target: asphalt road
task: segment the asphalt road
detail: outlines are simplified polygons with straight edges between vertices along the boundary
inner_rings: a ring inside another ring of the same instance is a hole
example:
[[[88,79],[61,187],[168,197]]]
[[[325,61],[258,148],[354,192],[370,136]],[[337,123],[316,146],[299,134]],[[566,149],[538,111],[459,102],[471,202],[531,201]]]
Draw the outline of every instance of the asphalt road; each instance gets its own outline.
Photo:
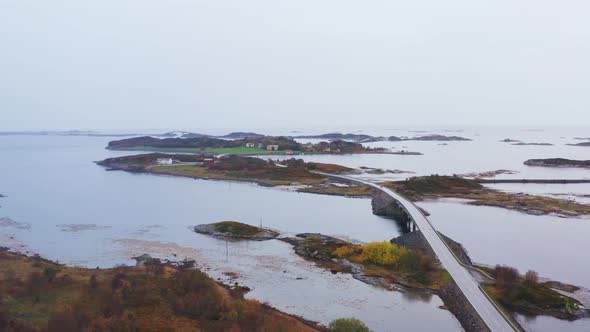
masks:
[[[391,190],[382,186],[366,181],[350,177],[317,172],[327,176],[346,179],[347,180],[368,185],[377,189],[388,195],[401,204],[414,221],[430,245],[437,256],[441,264],[449,273],[460,289],[471,304],[491,331],[496,332],[512,332],[517,330],[507,320],[480,288],[478,283],[464,267],[459,262],[442,240],[431,224],[415,204],[402,196]]]

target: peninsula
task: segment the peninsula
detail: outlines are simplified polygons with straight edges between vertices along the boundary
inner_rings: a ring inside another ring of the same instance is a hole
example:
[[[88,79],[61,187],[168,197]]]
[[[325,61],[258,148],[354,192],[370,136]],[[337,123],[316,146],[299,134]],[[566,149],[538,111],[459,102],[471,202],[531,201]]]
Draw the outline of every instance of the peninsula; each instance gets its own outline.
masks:
[[[230,155],[216,157],[209,155],[149,153],[107,159],[96,163],[108,169],[178,176],[201,179],[252,182],[263,186],[300,185],[296,190],[302,192],[353,197],[375,197],[375,191],[368,186],[330,178],[324,174],[342,174],[360,172],[357,170],[334,164],[306,162],[300,159],[291,159],[279,162],[246,156]],[[536,215],[554,214],[563,217],[574,217],[590,214],[590,206],[583,204],[550,197],[518,193],[503,192],[485,187],[481,184],[479,179],[468,179],[458,176],[433,176],[411,177],[403,181],[391,182],[384,182],[383,185],[396,191],[414,201],[441,198],[457,198],[467,200],[467,204],[474,205],[498,207]]]
[[[64,266],[35,256],[29,257],[0,250],[0,331],[137,331],[252,331],[256,330],[298,332],[327,331],[323,326],[283,313],[265,304],[244,298],[245,290],[240,287],[231,288],[216,282],[194,266],[194,261],[166,262],[144,255],[144,264],[136,267],[118,267],[111,269],[88,269]]]

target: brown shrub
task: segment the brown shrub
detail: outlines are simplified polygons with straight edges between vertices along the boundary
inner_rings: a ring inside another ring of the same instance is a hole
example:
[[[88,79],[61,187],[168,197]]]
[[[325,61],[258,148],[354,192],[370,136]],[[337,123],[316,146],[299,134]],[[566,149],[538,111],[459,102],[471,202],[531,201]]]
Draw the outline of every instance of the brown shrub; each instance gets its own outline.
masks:
[[[510,287],[516,284],[518,280],[519,276],[518,270],[512,267],[506,266],[496,265],[494,272],[494,274],[496,281],[496,286],[500,288]]]
[[[530,270],[526,272],[524,276],[524,283],[526,286],[533,287],[537,285],[538,283],[539,277],[537,272],[535,271]]]
[[[432,257],[427,255],[423,255],[420,262],[421,269],[424,271],[432,271],[434,268],[434,261]]]
[[[90,288],[94,290],[98,288],[99,286],[98,280],[96,275],[94,274],[90,276],[89,283]]]
[[[81,310],[77,310],[70,308],[55,314],[49,319],[46,331],[49,332],[74,332],[81,331],[89,325],[90,317],[87,313]]]

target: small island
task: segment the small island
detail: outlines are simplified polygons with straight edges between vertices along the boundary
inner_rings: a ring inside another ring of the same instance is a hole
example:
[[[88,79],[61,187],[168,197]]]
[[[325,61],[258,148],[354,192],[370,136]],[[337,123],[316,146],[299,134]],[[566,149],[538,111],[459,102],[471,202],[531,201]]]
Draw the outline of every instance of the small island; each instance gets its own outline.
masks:
[[[530,159],[525,161],[524,164],[528,166],[548,167],[561,168],[590,168],[590,160],[574,160],[562,158],[548,158],[546,159]]]
[[[472,139],[462,137],[458,136],[452,136],[440,135],[432,134],[434,135],[415,136],[417,137],[407,138],[403,138],[400,140],[405,141],[444,141],[442,142],[449,141],[472,141]]]
[[[507,138],[502,140],[499,142],[507,143],[511,143],[511,145],[520,146],[552,146],[554,145],[550,143],[540,142],[524,142],[519,140],[509,139],[511,138]]]
[[[224,221],[215,223],[198,225],[194,227],[194,231],[197,233],[209,235],[216,237],[260,241],[273,239],[278,237],[279,233],[275,231],[254,226],[234,221]]]
[[[531,143],[523,142],[517,142],[519,143],[514,143],[510,145],[523,146],[553,146],[553,144],[549,143],[539,143],[535,142]]]
[[[590,147],[590,142],[580,142],[582,143],[568,144],[566,144],[570,146],[585,147]]]

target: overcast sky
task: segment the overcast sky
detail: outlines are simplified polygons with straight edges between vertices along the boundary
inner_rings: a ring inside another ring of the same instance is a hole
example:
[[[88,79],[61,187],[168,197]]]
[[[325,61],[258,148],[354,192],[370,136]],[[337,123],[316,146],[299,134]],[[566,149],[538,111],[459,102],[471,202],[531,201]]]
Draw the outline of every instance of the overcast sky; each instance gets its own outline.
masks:
[[[98,0],[90,1],[70,0],[0,0],[0,130],[123,128],[175,128],[240,127],[376,125],[590,125],[590,0],[414,0],[410,1],[292,0]]]

